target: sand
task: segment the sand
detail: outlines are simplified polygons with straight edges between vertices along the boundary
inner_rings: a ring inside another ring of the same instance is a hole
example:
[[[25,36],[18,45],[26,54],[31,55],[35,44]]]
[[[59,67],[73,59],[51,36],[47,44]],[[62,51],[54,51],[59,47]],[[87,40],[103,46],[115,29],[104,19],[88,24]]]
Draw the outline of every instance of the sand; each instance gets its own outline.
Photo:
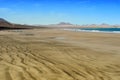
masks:
[[[31,30],[22,30],[4,31],[0,31],[0,80],[120,80],[120,34],[100,33],[79,32],[75,32],[62,30],[58,29],[35,29]]]

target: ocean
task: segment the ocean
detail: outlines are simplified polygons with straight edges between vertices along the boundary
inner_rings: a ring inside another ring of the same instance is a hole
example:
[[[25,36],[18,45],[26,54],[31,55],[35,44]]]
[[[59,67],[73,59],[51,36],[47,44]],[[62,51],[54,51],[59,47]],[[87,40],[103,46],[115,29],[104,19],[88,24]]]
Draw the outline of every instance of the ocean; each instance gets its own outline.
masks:
[[[73,29],[64,29],[67,30],[75,31],[80,32],[78,31],[83,32],[96,32],[109,33],[120,33],[120,28],[75,28]]]

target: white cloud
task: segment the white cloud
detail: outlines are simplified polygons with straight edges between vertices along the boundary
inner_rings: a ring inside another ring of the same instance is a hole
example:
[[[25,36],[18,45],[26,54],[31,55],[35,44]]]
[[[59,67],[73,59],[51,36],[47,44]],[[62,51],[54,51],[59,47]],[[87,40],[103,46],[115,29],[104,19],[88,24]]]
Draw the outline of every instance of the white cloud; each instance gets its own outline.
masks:
[[[0,7],[0,14],[16,14],[16,12],[9,8]]]
[[[2,8],[1,6],[0,11],[1,12],[9,12],[11,10],[8,8]]]

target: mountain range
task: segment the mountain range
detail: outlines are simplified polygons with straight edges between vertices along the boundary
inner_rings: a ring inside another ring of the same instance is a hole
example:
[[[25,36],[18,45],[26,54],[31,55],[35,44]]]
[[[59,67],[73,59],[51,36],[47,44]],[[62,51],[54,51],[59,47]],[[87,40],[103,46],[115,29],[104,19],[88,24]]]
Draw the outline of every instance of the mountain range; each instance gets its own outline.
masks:
[[[49,27],[60,28],[87,28],[91,27],[95,28],[99,27],[100,28],[109,28],[114,27],[118,28],[119,27],[120,29],[120,25],[112,25],[106,24],[104,23],[99,25],[95,24],[85,25],[75,25],[68,22],[61,22],[57,24],[45,25],[37,25],[39,26],[33,25],[27,25],[15,24],[8,21],[2,18],[0,18],[0,30],[3,29],[1,30],[6,29],[25,29],[38,28],[43,28],[47,27],[51,28]]]

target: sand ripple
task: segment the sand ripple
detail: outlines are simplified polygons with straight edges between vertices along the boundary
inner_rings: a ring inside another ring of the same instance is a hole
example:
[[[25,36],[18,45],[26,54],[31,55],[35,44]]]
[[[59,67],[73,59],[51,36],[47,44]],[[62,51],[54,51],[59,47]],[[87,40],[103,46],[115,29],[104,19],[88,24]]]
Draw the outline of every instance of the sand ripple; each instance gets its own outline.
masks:
[[[40,42],[30,42],[26,40],[27,41],[22,42],[18,40],[13,39],[12,37],[4,36],[0,36],[0,80],[120,80],[120,64],[116,62],[116,64],[114,60],[107,59],[110,58],[114,58],[114,56],[110,54],[111,55],[104,55],[104,53],[100,52],[98,52],[85,48],[74,46],[71,45],[66,43],[61,43],[56,41],[46,42],[38,41]]]

